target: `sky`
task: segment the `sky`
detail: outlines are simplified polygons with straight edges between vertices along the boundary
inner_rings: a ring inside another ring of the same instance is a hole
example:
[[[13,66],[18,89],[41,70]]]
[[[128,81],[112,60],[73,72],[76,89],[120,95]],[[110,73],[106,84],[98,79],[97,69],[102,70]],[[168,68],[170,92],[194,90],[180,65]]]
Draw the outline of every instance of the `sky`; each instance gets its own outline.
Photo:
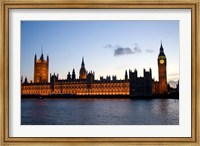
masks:
[[[46,60],[47,54],[49,57],[49,73],[59,73],[59,79],[67,79],[67,72],[72,72],[73,68],[75,69],[76,77],[78,78],[81,65],[82,57],[84,57],[85,65],[87,71],[95,71],[95,79],[99,79],[101,75],[105,77],[108,75],[116,75],[118,79],[124,79],[125,70],[132,70],[137,69],[138,75],[143,77],[143,68],[147,70],[152,69],[152,77],[156,80],[158,80],[158,72],[157,59],[159,52],[161,41],[167,58],[167,79],[169,83],[177,82],[179,78],[179,21],[175,20],[147,20],[143,21],[135,20],[112,21],[105,20],[79,21],[21,21],[21,76],[27,77],[28,81],[33,80],[34,76],[34,55],[36,54],[39,59],[42,51]]]

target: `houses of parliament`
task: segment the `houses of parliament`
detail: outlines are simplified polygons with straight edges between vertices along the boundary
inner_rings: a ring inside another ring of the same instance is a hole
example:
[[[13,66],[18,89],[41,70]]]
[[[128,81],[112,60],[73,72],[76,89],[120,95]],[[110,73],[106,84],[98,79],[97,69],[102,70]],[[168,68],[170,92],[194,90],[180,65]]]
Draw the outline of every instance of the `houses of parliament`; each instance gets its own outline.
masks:
[[[130,71],[125,70],[124,79],[118,81],[116,76],[107,76],[105,77],[101,76],[99,80],[95,79],[95,74],[93,71],[87,72],[85,65],[84,58],[82,58],[81,66],[79,72],[78,78],[73,68],[72,73],[68,72],[65,79],[59,79],[59,74],[50,74],[50,82],[48,82],[49,74],[49,59],[48,55],[45,61],[43,52],[38,60],[35,54],[34,61],[34,81],[28,82],[26,77],[23,81],[23,76],[21,79],[21,95],[39,95],[43,96],[54,95],[110,95],[119,95],[142,96],[151,96],[156,94],[160,95],[168,93],[167,80],[167,59],[161,42],[161,44],[157,60],[158,66],[158,73],[159,81],[155,81],[152,77],[152,71],[150,68],[147,72],[144,68],[143,73],[143,77],[138,77],[137,70],[128,70]]]

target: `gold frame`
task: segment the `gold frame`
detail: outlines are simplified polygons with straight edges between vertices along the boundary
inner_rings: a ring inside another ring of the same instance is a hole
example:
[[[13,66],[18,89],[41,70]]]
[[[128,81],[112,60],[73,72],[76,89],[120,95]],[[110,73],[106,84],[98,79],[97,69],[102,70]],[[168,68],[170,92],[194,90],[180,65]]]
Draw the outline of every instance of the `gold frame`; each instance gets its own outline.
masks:
[[[199,126],[199,109],[200,109],[197,105],[199,102],[199,91],[197,90],[199,86],[199,79],[198,75],[199,69],[199,42],[199,10],[199,0],[192,0],[158,1],[151,1],[141,0],[143,1],[132,0],[120,2],[120,0],[99,0],[95,1],[89,0],[83,1],[79,0],[74,2],[71,0],[66,1],[60,0],[55,1],[47,0],[41,0],[43,1],[35,0],[26,1],[14,0],[13,1],[7,0],[0,0],[1,6],[1,34],[0,65],[2,66],[3,70],[0,71],[0,99],[1,103],[0,108],[1,135],[0,137],[2,145],[10,145],[33,144],[44,145],[55,144],[82,145],[124,145],[128,144],[137,145],[144,145],[148,144],[155,145],[199,145],[199,132],[198,134]],[[166,9],[191,9],[192,11],[192,72],[192,137],[188,138],[182,138],[184,137],[176,138],[150,138],[152,137],[144,138],[35,138],[37,137],[31,138],[9,137],[9,121],[8,112],[9,102],[8,94],[9,90],[8,81],[9,67],[8,60],[9,56],[8,51],[9,44],[8,28],[9,22],[8,18],[9,10],[13,8],[27,8],[31,9],[38,8],[79,8],[123,8],[127,9],[134,8],[155,9],[153,8]]]

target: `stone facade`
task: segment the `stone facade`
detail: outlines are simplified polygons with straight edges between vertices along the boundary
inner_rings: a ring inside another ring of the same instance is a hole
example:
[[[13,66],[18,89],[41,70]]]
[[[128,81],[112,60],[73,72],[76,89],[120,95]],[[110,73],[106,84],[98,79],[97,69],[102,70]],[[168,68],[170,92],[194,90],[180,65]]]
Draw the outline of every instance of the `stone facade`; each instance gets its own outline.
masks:
[[[112,82],[114,81],[105,82],[99,81],[95,81],[91,83],[89,83],[85,80],[86,81],[81,80],[71,81],[59,80],[58,82],[46,83],[31,83],[25,84],[25,82],[22,86],[22,95],[46,95],[57,94],[76,95],[129,95],[129,82],[121,80],[122,81],[118,81]]]
[[[112,79],[109,75],[105,78],[101,77],[99,80],[95,79],[95,73],[91,71],[92,72],[87,72],[85,68],[84,57],[82,60],[81,67],[79,73],[79,78],[76,78],[75,70],[73,68],[72,74],[68,73],[66,79],[62,80],[59,79],[59,75],[54,74],[50,74],[50,82],[48,82],[48,69],[49,59],[47,55],[47,61],[44,61],[43,53],[38,61],[35,54],[34,78],[34,83],[28,83],[27,78],[25,78],[25,82],[21,81],[21,95],[55,95],[59,94],[68,95],[119,95],[142,96],[151,96],[154,94],[167,94],[167,80],[166,57],[164,53],[164,50],[161,43],[160,51],[158,57],[158,69],[159,81],[154,81],[152,78],[152,70],[147,71],[144,69],[143,73],[143,77],[138,77],[137,70],[133,71],[129,70],[129,75],[125,70],[124,80],[117,80],[117,76],[112,76]]]
[[[39,60],[37,60],[37,56],[35,54],[34,63],[34,83],[47,83],[48,81],[48,70],[49,62],[49,58],[47,55],[47,60],[44,60],[43,52]]]

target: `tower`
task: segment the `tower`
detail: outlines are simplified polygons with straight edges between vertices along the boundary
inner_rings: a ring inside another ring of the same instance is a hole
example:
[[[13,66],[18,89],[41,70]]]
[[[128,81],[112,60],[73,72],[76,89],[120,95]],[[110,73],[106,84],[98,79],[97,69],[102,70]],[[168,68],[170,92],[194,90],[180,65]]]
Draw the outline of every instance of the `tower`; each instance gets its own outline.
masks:
[[[158,57],[158,68],[159,84],[159,93],[162,94],[167,93],[167,68],[166,70],[167,64],[167,59],[164,53],[164,49],[163,48],[162,43],[161,41],[160,51]]]
[[[80,70],[79,75],[79,79],[86,79],[87,77],[87,72],[85,68],[84,58],[82,58],[82,61]]]
[[[44,56],[42,52],[40,59],[38,60],[37,61],[37,57],[35,54],[34,63],[34,82],[37,83],[41,83],[48,82],[48,71],[49,63],[49,59],[48,55],[46,60],[44,60]]]

